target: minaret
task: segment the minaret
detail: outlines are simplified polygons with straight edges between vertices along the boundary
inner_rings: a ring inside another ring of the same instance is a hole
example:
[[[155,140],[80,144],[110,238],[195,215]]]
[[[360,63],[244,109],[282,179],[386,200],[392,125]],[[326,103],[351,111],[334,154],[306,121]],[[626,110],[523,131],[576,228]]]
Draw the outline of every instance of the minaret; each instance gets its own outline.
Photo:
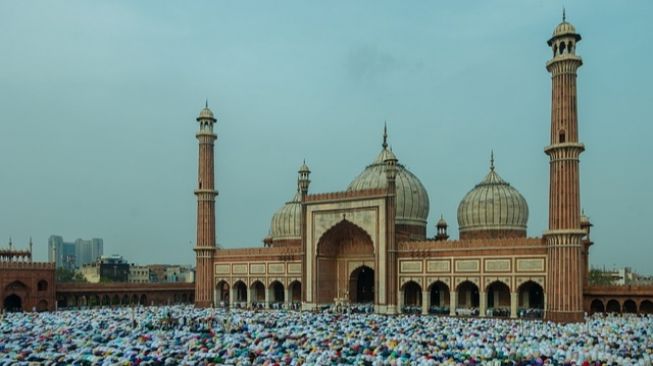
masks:
[[[576,89],[576,71],[582,64],[581,58],[575,54],[576,44],[581,40],[581,36],[577,34],[573,25],[567,22],[563,10],[563,21],[555,28],[552,38],[548,40],[548,45],[552,47],[553,57],[545,66],[552,76],[551,143],[544,151],[550,158],[549,229],[545,233],[548,258],[545,319],[559,322],[583,322],[583,302],[582,281],[583,277],[582,240],[586,232],[581,229],[580,214],[579,165],[579,156],[584,150],[584,145],[579,143],[578,132]]]
[[[213,126],[216,120],[207,103],[196,119],[199,124],[199,130],[196,135],[199,143],[199,155],[198,184],[195,194],[197,198],[197,239],[194,250],[196,254],[195,303],[197,307],[208,307],[212,304],[213,284],[213,260],[216,248],[215,213],[215,198],[218,194],[214,184],[214,142],[217,138],[213,131]]]
[[[386,150],[385,159],[384,158],[387,186],[386,209],[385,217],[386,223],[387,266],[386,270],[387,274],[386,284],[387,294],[387,302],[386,313],[391,314],[396,314],[402,310],[397,307],[399,302],[398,295],[398,279],[395,229],[396,219],[396,178],[398,171],[397,164],[398,160],[392,150]],[[387,146],[387,133],[384,128],[384,150]],[[377,299],[374,304],[378,304]]]
[[[307,247],[306,226],[306,220],[307,208],[305,204],[305,200],[308,193],[310,182],[310,174],[311,172],[304,159],[304,161],[298,172],[298,187],[300,192],[301,202],[301,212],[300,225],[302,252],[306,254]],[[302,254],[302,283],[307,283],[307,271],[306,256]],[[302,304],[306,303],[306,286],[302,286],[301,289],[302,293],[301,298]]]

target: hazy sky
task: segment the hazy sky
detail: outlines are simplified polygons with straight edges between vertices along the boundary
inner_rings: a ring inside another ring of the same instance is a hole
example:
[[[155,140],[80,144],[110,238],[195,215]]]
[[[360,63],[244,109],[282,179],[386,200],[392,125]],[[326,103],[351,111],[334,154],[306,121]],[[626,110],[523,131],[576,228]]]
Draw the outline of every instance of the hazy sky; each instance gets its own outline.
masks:
[[[562,7],[583,38],[577,50],[585,62],[578,74],[580,137],[587,150],[581,157],[581,203],[593,222],[591,264],[610,267],[629,265],[644,273],[653,273],[651,227],[653,201],[652,88],[653,1],[638,1],[397,1],[393,2],[217,1],[88,1],[0,1],[0,242],[4,244],[11,235],[16,246],[26,247],[30,235],[34,239],[36,259],[45,260],[48,236],[58,234],[67,239],[102,237],[106,254],[118,253],[136,263],[194,263],[192,244],[195,238],[197,147],[195,118],[207,99],[218,120],[216,129],[217,237],[223,247],[261,246],[273,214],[296,190],[296,172],[304,158],[312,171],[310,192],[340,191],[379,153],[384,119],[388,121],[389,141],[401,162],[420,178],[430,194],[429,236],[434,235],[434,224],[442,213],[457,239],[456,209],[461,199],[488,171],[490,149],[495,151],[497,172],[521,192],[530,205],[529,236],[540,236],[547,226],[548,158],[542,151],[549,142],[551,84],[545,65],[552,53],[545,43],[560,20]]]

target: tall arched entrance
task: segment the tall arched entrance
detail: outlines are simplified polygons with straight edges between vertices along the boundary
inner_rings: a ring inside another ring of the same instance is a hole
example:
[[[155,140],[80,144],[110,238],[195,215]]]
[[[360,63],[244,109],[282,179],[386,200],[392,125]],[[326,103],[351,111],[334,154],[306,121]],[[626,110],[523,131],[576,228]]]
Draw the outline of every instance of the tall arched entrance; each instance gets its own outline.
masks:
[[[5,293],[6,295],[3,301],[3,308],[8,311],[23,311],[23,303],[22,299],[26,298],[29,292],[29,288],[23,283],[19,281],[14,281],[5,287]]]
[[[352,303],[374,303],[374,270],[367,266],[361,266],[353,271],[350,276],[349,285],[349,301]]]
[[[6,297],[5,296],[3,307],[5,311],[14,312],[18,311],[22,311],[22,300],[19,296],[15,294],[12,294]]]
[[[344,219],[324,233],[318,242],[316,253],[316,266],[315,279],[317,304],[334,304],[335,299],[348,299],[352,302],[358,303],[365,302],[375,302],[374,289],[376,285],[376,279],[374,275],[374,249],[372,241],[368,233],[348,220]]]

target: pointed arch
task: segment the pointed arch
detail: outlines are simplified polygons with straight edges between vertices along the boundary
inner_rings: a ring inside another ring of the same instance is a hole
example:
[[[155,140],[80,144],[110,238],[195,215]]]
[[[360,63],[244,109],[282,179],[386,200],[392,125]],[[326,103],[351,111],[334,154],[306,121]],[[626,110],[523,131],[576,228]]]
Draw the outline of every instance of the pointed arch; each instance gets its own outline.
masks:
[[[265,287],[263,283],[259,280],[255,280],[251,285],[250,287],[250,291],[252,291],[252,302],[261,303],[265,302]]]
[[[628,299],[624,301],[623,306],[623,313],[626,313],[635,314],[638,312],[636,303],[632,299]]]
[[[410,280],[405,283],[400,287],[403,292],[403,307],[402,311],[407,312],[421,312],[422,304],[423,301],[422,296],[422,288],[416,281]]]
[[[645,300],[641,302],[639,308],[639,312],[642,314],[653,314],[653,302],[649,300]]]
[[[621,313],[621,307],[618,301],[614,299],[612,299],[608,301],[606,307],[606,312],[611,313]]]
[[[245,303],[247,300],[247,291],[248,289],[245,283],[241,280],[238,280],[233,284],[234,300],[237,303]]]
[[[294,280],[288,285],[289,291],[289,297],[290,302],[295,303],[300,303],[301,301],[301,282],[298,280]]]
[[[375,296],[375,273],[373,269],[363,264],[352,271],[349,277],[349,301],[352,303],[369,303],[374,302]]]
[[[270,291],[270,299],[271,303],[284,303],[285,301],[285,289],[282,283],[278,280],[273,280],[270,284],[268,288],[268,291]]]
[[[457,306],[458,309],[474,309],[479,307],[480,300],[479,289],[477,285],[473,282],[469,280],[465,280],[457,286],[457,299],[458,297]]]
[[[361,267],[351,269],[348,260],[355,258],[357,262],[364,264],[369,270],[365,275],[371,274],[373,282],[374,246],[370,235],[359,226],[346,219],[342,220],[331,227],[320,237],[316,247],[316,272],[317,282],[316,286],[319,290],[317,294],[317,304],[332,304],[336,298],[348,298],[352,301],[357,302],[361,299],[365,302],[374,301],[373,296],[370,300],[366,295],[373,294],[374,283],[363,286],[365,290],[360,293],[356,293],[359,280],[370,280],[366,277],[359,278],[359,271],[353,277],[351,273]],[[338,276],[338,273],[348,274],[348,276]]]
[[[430,293],[430,305],[429,312],[442,315],[449,314],[450,296],[450,289],[448,285],[442,281],[438,280],[431,283],[428,288]]]

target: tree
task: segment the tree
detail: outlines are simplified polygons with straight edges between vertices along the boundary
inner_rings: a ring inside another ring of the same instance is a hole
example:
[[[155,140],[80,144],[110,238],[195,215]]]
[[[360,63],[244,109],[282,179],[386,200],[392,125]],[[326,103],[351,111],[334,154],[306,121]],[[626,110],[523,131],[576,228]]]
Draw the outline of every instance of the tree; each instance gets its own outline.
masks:
[[[614,283],[613,277],[611,276],[609,272],[596,268],[592,268],[589,272],[589,276],[588,280],[590,285],[613,285]]]
[[[78,283],[83,282],[87,282],[83,275],[80,272],[66,269],[64,268],[57,268],[55,274],[57,282],[62,283],[67,283],[74,282]]]

